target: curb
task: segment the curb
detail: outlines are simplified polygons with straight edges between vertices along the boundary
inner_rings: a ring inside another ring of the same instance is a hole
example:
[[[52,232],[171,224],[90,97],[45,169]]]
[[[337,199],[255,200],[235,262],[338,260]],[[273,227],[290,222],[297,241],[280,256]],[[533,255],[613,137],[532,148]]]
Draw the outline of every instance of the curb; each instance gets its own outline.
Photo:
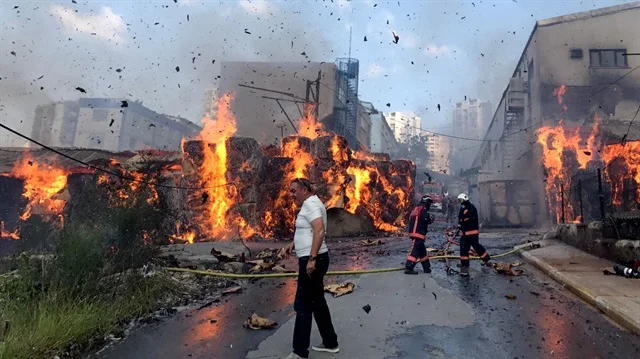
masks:
[[[587,289],[573,281],[566,276],[551,265],[528,252],[520,251],[520,256],[556,281],[561,284],[582,299],[600,311],[622,326],[634,333],[640,336],[640,321],[629,316],[625,313],[621,311],[615,306],[609,303],[607,299],[600,296],[596,297]]]

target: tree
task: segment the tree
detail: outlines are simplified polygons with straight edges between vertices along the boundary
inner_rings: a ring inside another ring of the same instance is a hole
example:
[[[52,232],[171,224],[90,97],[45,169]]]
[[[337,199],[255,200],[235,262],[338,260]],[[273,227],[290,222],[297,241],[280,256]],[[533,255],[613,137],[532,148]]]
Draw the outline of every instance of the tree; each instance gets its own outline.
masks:
[[[406,143],[399,143],[397,155],[396,157],[402,159],[408,159],[414,162],[418,168],[425,168],[430,155],[427,148],[427,136],[416,136],[410,137]]]

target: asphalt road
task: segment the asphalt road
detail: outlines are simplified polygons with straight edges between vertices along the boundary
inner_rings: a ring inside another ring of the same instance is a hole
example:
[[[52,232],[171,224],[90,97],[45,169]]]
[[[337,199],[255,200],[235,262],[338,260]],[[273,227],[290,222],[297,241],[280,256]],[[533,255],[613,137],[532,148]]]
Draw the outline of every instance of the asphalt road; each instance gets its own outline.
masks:
[[[311,353],[311,358],[579,358],[640,358],[640,341],[638,337],[618,327],[599,313],[529,265],[523,264],[524,276],[506,277],[473,261],[470,278],[446,275],[442,262],[435,262],[432,275],[407,276],[400,272],[328,278],[328,282],[352,281],[357,285],[354,292],[339,298],[327,298],[341,346],[341,353],[333,355]],[[295,279],[279,279],[245,282],[246,290],[213,307],[180,313],[160,323],[138,329],[121,343],[92,357],[108,359],[145,358],[282,358],[290,352],[293,327],[293,298],[295,291]],[[383,238],[383,245],[364,248],[358,243],[360,239],[329,240],[333,263],[331,269],[358,269],[380,267],[398,267],[404,260],[410,243],[405,238]],[[482,234],[481,241],[492,253],[503,252],[528,239],[537,239],[525,233]],[[276,330],[256,331],[244,329],[241,323],[254,312],[281,323]],[[443,235],[435,234],[429,237],[427,247],[437,247],[444,243]],[[514,254],[499,261],[521,261]],[[372,308],[369,315],[361,308],[367,304]],[[311,342],[319,340],[315,327]],[[507,294],[516,295],[517,299],[506,299]]]

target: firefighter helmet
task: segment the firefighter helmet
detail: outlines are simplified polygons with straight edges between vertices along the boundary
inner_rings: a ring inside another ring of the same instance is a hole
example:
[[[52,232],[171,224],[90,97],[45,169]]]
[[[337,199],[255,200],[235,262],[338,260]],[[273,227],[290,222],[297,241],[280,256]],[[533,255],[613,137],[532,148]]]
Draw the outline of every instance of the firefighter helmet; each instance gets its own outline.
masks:
[[[461,203],[469,201],[469,198],[466,194],[462,193],[458,195],[458,201]]]

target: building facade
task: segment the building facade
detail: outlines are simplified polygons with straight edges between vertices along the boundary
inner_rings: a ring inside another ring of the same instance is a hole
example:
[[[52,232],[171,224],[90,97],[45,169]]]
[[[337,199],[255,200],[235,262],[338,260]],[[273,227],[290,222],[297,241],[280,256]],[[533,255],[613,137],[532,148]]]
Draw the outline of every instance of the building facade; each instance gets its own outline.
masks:
[[[480,146],[481,141],[471,141],[466,139],[475,139],[479,140],[483,138],[492,117],[492,106],[490,102],[473,99],[469,99],[462,102],[457,103],[452,114],[452,134],[465,139],[453,139],[451,144],[454,149],[450,158],[451,169],[455,174],[461,170],[469,168]]]
[[[366,151],[370,151],[371,145],[371,137],[372,125],[371,116],[373,112],[377,112],[377,111],[371,102],[358,101],[358,114],[357,139],[359,148]]]
[[[394,157],[398,150],[398,144],[393,131],[390,127],[383,113],[374,108],[370,115],[371,125],[370,152],[379,153],[386,153],[393,157]]]
[[[537,21],[518,63],[495,111],[482,143],[466,175],[477,190],[480,215],[488,223],[511,225],[540,225],[555,220],[549,212],[544,185],[545,179],[541,162],[541,148],[537,143],[536,130],[544,126],[561,126],[579,131],[593,126],[595,117],[602,119],[601,130],[618,124],[629,124],[640,103],[640,71],[633,71],[640,66],[640,56],[622,56],[628,52],[637,52],[640,47],[640,3],[636,2]]]
[[[39,106],[36,109],[32,134],[34,138],[50,146],[100,149],[117,152],[124,151],[133,151],[145,149],[179,150],[182,137],[191,138],[197,136],[201,128],[185,119],[159,114],[145,107],[139,102],[108,98],[82,98],[77,101],[72,101],[54,104]]]
[[[430,155],[426,164],[427,168],[433,171],[446,174],[450,173],[449,162],[450,146],[449,139],[446,137],[427,133],[426,137],[427,141],[427,149]]]
[[[399,112],[392,112],[385,116],[386,120],[392,130],[397,141],[403,143],[407,143],[410,138],[421,135],[421,118],[413,114],[407,114]]]

